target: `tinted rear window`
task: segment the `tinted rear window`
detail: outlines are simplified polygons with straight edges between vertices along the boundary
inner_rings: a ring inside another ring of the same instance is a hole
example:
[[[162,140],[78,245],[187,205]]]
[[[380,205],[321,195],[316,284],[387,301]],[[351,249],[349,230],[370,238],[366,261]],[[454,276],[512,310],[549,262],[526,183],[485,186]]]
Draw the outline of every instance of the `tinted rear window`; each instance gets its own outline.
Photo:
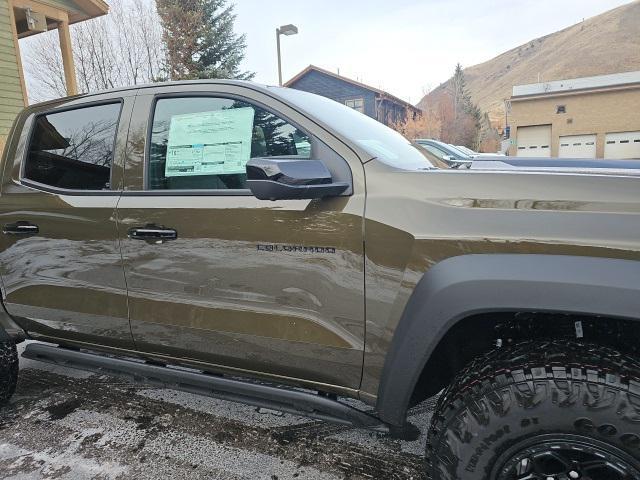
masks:
[[[24,178],[54,187],[65,189],[84,190],[102,190],[110,188],[110,176],[116,133],[121,107],[120,103],[92,106],[38,116],[35,123],[24,170]]]

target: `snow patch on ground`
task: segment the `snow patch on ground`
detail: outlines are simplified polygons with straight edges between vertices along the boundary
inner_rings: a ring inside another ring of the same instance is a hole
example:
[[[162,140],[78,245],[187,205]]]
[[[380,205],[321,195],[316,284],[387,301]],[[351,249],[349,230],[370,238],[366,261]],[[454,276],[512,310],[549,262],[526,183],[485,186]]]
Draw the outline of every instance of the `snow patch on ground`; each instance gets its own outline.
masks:
[[[53,448],[36,452],[29,451],[9,443],[0,443],[0,460],[14,460],[9,466],[10,469],[23,469],[28,471],[12,477],[2,477],[15,479],[20,478],[49,478],[72,479],[76,480],[91,479],[98,477],[106,479],[116,479],[127,471],[126,467],[113,462],[98,462],[81,455],[77,451],[84,438],[80,437],[75,438],[62,452],[55,452]]]
[[[341,477],[312,468],[300,466],[290,460],[283,460],[273,456],[222,445],[203,438],[187,434],[180,434],[176,432],[168,432],[160,435],[146,444],[144,449],[153,452],[157,455],[181,460],[196,464],[205,463],[212,458],[216,458],[216,468],[231,472],[248,479],[273,479],[286,480],[300,478],[311,478],[319,480],[337,480]]]

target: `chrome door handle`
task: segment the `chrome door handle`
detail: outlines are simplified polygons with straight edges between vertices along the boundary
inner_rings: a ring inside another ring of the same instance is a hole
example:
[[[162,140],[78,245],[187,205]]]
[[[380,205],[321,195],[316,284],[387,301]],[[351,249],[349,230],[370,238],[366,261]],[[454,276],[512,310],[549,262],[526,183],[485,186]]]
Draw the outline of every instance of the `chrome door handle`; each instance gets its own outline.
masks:
[[[36,225],[27,221],[19,221],[3,225],[2,233],[10,235],[24,235],[37,234],[39,231],[39,227]]]
[[[177,231],[174,229],[153,225],[149,225],[142,227],[135,227],[128,230],[128,238],[136,240],[144,240],[153,243],[157,243],[169,240],[174,240],[178,238]]]

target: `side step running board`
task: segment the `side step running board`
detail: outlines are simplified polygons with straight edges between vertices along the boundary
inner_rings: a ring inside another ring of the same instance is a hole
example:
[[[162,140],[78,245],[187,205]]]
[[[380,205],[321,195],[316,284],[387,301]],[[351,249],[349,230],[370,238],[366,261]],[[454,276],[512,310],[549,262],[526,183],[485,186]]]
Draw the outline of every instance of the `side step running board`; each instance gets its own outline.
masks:
[[[355,426],[386,433],[395,429],[387,425],[377,418],[367,413],[326,397],[307,392],[255,383],[183,369],[155,365],[140,361],[103,355],[86,351],[78,351],[40,343],[29,343],[22,355],[26,358],[99,373],[114,375],[132,380],[188,392],[281,411],[330,422]]]

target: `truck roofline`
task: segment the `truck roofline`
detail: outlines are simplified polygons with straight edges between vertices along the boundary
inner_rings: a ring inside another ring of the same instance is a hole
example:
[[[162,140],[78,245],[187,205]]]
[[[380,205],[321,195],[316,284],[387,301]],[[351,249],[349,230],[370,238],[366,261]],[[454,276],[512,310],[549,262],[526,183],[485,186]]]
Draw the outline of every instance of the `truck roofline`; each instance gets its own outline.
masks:
[[[136,85],[126,86],[69,96],[60,97],[29,105],[29,108],[37,108],[64,102],[71,100],[89,98],[97,96],[121,93],[167,86],[194,85],[232,85],[249,87],[256,90],[266,91],[271,85],[262,84],[247,80],[223,79],[199,79],[197,80],[185,80],[149,83]]]

